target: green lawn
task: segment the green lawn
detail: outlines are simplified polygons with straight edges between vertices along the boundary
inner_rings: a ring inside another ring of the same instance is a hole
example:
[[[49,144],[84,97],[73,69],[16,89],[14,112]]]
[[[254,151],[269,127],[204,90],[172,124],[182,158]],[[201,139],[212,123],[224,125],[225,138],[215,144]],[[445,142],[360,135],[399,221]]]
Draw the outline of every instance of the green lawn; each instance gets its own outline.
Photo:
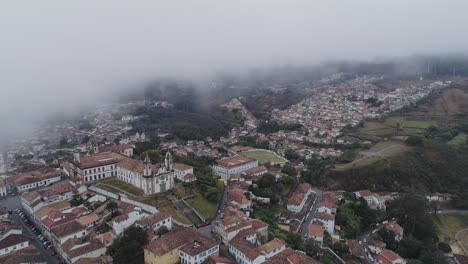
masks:
[[[174,205],[170,204],[163,206],[158,208],[158,210],[166,213],[170,215],[175,219],[180,222],[184,224],[191,224],[191,222],[184,216],[183,212],[176,209]]]
[[[425,129],[431,126],[437,126],[437,122],[433,121],[417,121],[407,120],[402,123],[403,128],[412,128]]]
[[[193,208],[206,219],[213,219],[216,215],[218,207],[218,203],[214,203],[210,201],[207,200],[203,195],[199,194],[197,194],[194,198],[186,199],[187,204]]]
[[[119,190],[120,189],[135,196],[140,196],[144,195],[144,191],[142,189],[138,188],[133,185],[120,180],[114,177],[110,178],[108,178],[101,181],[104,184],[99,184],[98,188],[99,187],[105,189],[112,192],[119,192],[118,188]],[[112,190],[106,185],[109,185],[117,188]]]
[[[468,227],[468,213],[453,213],[451,214],[441,214],[433,215],[433,218],[440,241],[448,241],[453,238],[458,231]]]
[[[260,164],[262,164],[271,163],[272,165],[277,164],[283,164],[287,162],[287,160],[276,155],[268,151],[262,150],[258,149],[260,150],[245,151],[240,153],[241,156],[247,157],[258,160]]]
[[[215,202],[207,200],[202,194],[198,192],[196,196],[194,198],[186,199],[185,200],[189,206],[193,208],[206,219],[213,219],[216,215],[220,201],[220,200]],[[223,182],[217,182],[217,187],[220,191],[222,196],[222,194],[224,190],[224,186]],[[220,199],[222,198],[221,196]]]
[[[466,143],[467,135],[465,134],[458,134],[458,135],[451,139],[447,144],[451,146],[457,146],[463,144],[465,141]]]

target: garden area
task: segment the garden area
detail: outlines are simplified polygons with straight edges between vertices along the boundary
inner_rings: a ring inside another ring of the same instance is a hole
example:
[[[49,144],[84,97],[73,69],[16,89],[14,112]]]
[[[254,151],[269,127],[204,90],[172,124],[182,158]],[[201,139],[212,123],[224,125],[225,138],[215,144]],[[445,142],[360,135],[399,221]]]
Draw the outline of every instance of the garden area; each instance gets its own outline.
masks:
[[[256,150],[240,152],[240,155],[246,157],[258,160],[260,164],[268,164],[268,163],[272,165],[279,164],[283,164],[287,162],[287,160],[283,158],[278,156],[275,154],[265,150],[257,149],[259,150]]]

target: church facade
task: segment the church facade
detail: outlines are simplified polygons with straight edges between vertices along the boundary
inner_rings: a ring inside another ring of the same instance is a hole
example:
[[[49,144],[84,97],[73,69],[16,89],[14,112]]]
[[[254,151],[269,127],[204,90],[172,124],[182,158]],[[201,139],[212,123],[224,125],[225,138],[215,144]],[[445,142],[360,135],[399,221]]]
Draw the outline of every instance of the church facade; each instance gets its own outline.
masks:
[[[71,176],[76,176],[80,179],[82,183],[92,183],[107,178],[113,177],[133,185],[138,188],[142,189],[145,195],[155,194],[165,192],[174,188],[174,179],[173,160],[171,154],[167,152],[163,163],[152,164],[152,162],[148,156],[142,161],[135,160],[119,153],[111,152],[105,152],[99,153],[96,148],[94,154],[82,156],[77,152],[74,153],[74,158],[72,163]]]

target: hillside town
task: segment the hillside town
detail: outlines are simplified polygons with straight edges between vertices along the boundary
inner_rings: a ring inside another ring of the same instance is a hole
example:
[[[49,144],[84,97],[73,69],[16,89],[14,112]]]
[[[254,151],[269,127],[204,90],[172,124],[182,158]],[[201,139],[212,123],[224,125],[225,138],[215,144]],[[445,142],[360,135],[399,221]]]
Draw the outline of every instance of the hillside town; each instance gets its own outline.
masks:
[[[132,114],[131,108],[149,104],[164,108],[173,108],[172,103],[139,101],[100,108],[82,118],[79,122],[48,125],[29,138],[15,142],[1,156],[0,207],[0,263],[113,263],[114,247],[133,233],[143,233],[140,258],[146,263],[228,264],[325,263],[350,263],[406,264],[407,260],[395,252],[405,235],[405,230],[387,209],[401,194],[397,192],[377,192],[369,190],[347,191],[319,186],[303,181],[300,174],[307,170],[306,160],[335,158],[344,154],[342,149],[334,148],[334,144],[350,144],[342,138],[344,128],[357,126],[366,119],[373,119],[413,104],[447,86],[449,82],[417,82],[393,89],[375,84],[380,78],[361,76],[340,84],[314,89],[313,95],[285,109],[272,111],[271,120],[283,124],[301,124],[301,130],[282,130],[271,133],[257,132],[259,122],[237,97],[221,105],[230,111],[239,111],[244,118],[242,126],[233,128],[226,137],[182,141],[169,136],[169,132],[157,131],[153,134],[133,131],[131,122],[142,117]],[[439,205],[451,200],[450,194],[428,193],[427,200]],[[359,219],[354,212],[367,213],[373,216],[369,223],[355,223],[363,228],[350,226],[351,219]],[[256,141],[269,142],[264,148],[240,144],[246,137],[255,137]],[[285,152],[291,148],[301,157],[288,159]],[[266,162],[254,156],[259,153],[269,156],[271,160]],[[307,146],[306,142],[325,144],[315,147]],[[343,211],[350,215],[339,216]]]

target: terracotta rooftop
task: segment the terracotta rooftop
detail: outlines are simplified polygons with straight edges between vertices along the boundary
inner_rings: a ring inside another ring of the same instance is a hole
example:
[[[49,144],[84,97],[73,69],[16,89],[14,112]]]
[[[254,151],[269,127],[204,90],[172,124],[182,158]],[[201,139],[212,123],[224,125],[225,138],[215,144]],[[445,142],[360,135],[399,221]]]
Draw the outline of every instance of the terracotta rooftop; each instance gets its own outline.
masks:
[[[0,249],[2,249],[13,246],[18,244],[23,243],[28,241],[28,238],[25,236],[21,234],[11,234],[1,240],[0,241]]]
[[[113,152],[104,152],[96,154],[95,154],[88,156],[84,156],[80,157],[80,163],[76,164],[75,162],[75,166],[76,165],[82,169],[84,169],[102,166],[113,164],[117,163],[127,157],[120,154]]]
[[[191,256],[195,256],[212,248],[216,246],[217,244],[216,242],[201,235],[197,233],[196,236],[188,238],[188,242],[179,249],[181,251]]]
[[[297,206],[301,204],[305,197],[304,194],[295,192],[288,200],[288,205],[295,205]]]
[[[276,255],[267,260],[264,264],[319,264],[320,262],[308,256],[302,252],[292,250],[288,248]]]
[[[324,235],[324,229],[322,225],[316,224],[310,224],[308,228],[309,234],[310,235],[316,237],[323,237]]]
[[[179,163],[174,163],[173,165],[174,169],[184,171],[184,170],[188,170],[193,169],[193,167],[185,164]]]
[[[219,160],[217,160],[217,164],[220,166],[224,167],[229,168],[240,166],[254,161],[256,160],[250,158],[239,156],[235,156],[233,157],[227,158]]]
[[[335,215],[331,214],[323,213],[317,213],[315,216],[315,218],[319,219],[328,220],[333,220],[334,222],[335,218]]]
[[[377,262],[383,264],[393,264],[396,260],[403,259],[403,258],[393,251],[392,250],[384,249],[376,258]]]
[[[80,224],[85,226],[94,222],[98,221],[99,219],[99,218],[95,213],[91,213],[91,214],[84,216],[76,220],[80,223]]]
[[[249,176],[252,175],[265,171],[267,171],[267,168],[264,166],[259,166],[252,168],[244,172],[245,174]]]
[[[163,235],[158,239],[151,241],[147,246],[146,244],[145,249],[159,256],[166,254],[166,253],[179,248],[189,242],[190,237],[195,237],[197,232],[194,228],[190,227],[184,228],[186,227],[178,227]]]
[[[56,177],[60,177],[63,173],[59,170],[57,170],[53,169],[55,170],[39,171],[40,170],[25,173],[8,178],[8,181],[14,183],[14,185],[19,186],[29,184],[47,179]]]
[[[286,244],[283,240],[281,240],[276,238],[264,244],[259,247],[261,251],[263,251],[268,253],[275,250],[280,248],[287,245]]]
[[[58,237],[62,237],[73,234],[85,229],[83,226],[76,221],[71,221],[71,222],[54,227],[51,231]]]
[[[84,238],[72,238],[63,243],[61,247],[66,252],[69,257],[73,258],[90,253],[99,249],[105,248],[105,245],[99,241],[94,239],[89,238],[85,240],[82,239]]]
[[[386,230],[394,233],[395,234],[402,234],[404,230],[396,221],[391,221],[393,222],[389,222],[386,224],[384,226]]]
[[[39,197],[40,197],[40,194],[36,191],[31,191],[33,192],[28,192],[24,194],[20,197],[26,201],[29,202],[29,203],[33,201]]]
[[[332,209],[336,209],[337,207],[338,206],[334,203],[327,201],[323,201],[319,203],[318,207],[326,207]]]

